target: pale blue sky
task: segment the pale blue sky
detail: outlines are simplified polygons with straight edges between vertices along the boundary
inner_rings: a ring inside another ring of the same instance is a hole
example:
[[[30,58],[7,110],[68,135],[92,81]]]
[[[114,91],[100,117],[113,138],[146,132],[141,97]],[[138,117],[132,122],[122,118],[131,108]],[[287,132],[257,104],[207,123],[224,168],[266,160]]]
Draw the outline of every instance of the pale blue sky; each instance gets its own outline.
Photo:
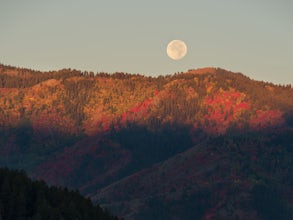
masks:
[[[237,72],[241,72],[254,79],[267,81],[279,84],[293,84],[293,0],[155,0],[11,0],[0,0],[0,63],[40,70],[56,70],[64,68],[68,68],[98,72],[99,71],[112,72],[118,71],[143,74],[155,76],[184,71],[194,68],[209,67],[219,67]],[[172,39],[180,39],[185,41],[188,47],[188,53],[184,59],[177,61],[171,60],[166,54],[166,46]]]

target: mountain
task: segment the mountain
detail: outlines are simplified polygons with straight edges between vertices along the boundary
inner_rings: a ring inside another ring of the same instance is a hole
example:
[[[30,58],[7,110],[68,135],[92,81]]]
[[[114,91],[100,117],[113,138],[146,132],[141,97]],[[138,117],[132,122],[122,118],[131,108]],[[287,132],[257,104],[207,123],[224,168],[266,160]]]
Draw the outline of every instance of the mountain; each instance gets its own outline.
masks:
[[[55,187],[48,187],[44,182],[31,180],[26,176],[24,172],[16,171],[10,171],[10,170],[0,168],[0,219],[13,220],[23,219],[21,220],[32,219],[36,220],[43,219],[50,219],[54,220],[59,219],[69,220],[76,219],[85,219],[92,220],[96,219],[103,220],[118,220],[118,218],[110,215],[107,211],[98,206],[94,206],[90,200],[83,198],[77,191],[70,191],[65,188],[63,189]]]
[[[290,85],[283,86],[253,80],[240,73],[235,73],[218,68],[193,69],[185,72],[155,78],[118,72],[113,74],[85,72],[68,69],[58,71],[42,72],[0,65],[0,165],[16,169],[23,169],[33,178],[42,180],[51,185],[64,186],[79,191],[115,214],[131,219],[291,219],[293,207],[292,151],[293,135],[293,90]]]

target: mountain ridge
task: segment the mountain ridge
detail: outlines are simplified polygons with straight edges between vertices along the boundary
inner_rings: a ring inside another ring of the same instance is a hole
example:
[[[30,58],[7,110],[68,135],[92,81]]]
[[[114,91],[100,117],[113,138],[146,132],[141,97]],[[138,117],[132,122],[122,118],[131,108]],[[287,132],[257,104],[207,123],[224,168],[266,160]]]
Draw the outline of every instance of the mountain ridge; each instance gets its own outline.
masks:
[[[208,219],[216,216],[221,219],[234,218],[244,218],[247,206],[247,216],[256,219],[268,219],[263,209],[252,203],[264,199],[255,195],[263,191],[277,193],[279,210],[271,214],[279,218],[279,211],[286,209],[290,213],[293,201],[284,195],[292,195],[290,172],[292,167],[293,90],[290,85],[282,86],[253,80],[240,73],[235,73],[218,68],[204,68],[165,76],[149,77],[118,72],[113,74],[102,73],[98,74],[67,69],[45,73],[0,65],[0,165],[16,169],[25,169],[33,178],[45,180],[49,184],[78,189],[85,195],[90,195],[94,201],[115,210],[114,214],[126,216],[130,219],[172,219],[180,218],[191,219],[197,218]],[[168,184],[163,184],[171,175],[182,176],[182,181],[172,178]],[[189,212],[196,206],[203,208],[193,214]],[[202,167],[200,171],[194,168],[188,173],[188,166]],[[276,203],[270,198],[266,207],[270,207]],[[157,179],[158,183],[143,178]],[[200,191],[194,188],[195,183],[199,186]],[[237,198],[237,190],[243,196]],[[222,197],[226,198],[222,203],[218,200]],[[179,214],[173,213],[172,206]],[[284,209],[283,202],[289,207]],[[197,176],[200,182],[194,181]],[[180,162],[180,168],[175,164]],[[166,175],[160,176],[163,171]]]

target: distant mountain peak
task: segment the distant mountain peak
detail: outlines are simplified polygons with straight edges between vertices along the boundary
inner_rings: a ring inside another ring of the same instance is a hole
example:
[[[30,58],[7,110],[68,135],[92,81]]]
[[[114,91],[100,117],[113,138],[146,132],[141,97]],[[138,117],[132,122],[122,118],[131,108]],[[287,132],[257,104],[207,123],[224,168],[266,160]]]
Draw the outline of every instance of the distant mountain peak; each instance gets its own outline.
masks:
[[[195,74],[205,74],[207,73],[214,74],[216,73],[216,69],[218,68],[211,67],[207,67],[205,68],[194,69],[190,69],[186,72],[188,73]]]

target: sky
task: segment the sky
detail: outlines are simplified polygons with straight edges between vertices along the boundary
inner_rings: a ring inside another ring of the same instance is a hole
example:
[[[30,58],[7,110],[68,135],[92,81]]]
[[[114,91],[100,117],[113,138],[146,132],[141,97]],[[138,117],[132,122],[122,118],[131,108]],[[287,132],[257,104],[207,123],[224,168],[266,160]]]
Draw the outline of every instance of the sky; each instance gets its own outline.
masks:
[[[118,72],[137,73],[153,76],[163,75],[206,67],[218,67],[235,72],[240,72],[253,79],[285,85],[293,83],[293,0],[157,0],[25,0],[0,0],[0,63],[15,66],[45,71],[69,68],[83,71],[104,72]],[[170,41],[175,39],[183,40],[188,48],[187,54],[183,59],[176,61],[169,58],[166,53],[166,47]]]

